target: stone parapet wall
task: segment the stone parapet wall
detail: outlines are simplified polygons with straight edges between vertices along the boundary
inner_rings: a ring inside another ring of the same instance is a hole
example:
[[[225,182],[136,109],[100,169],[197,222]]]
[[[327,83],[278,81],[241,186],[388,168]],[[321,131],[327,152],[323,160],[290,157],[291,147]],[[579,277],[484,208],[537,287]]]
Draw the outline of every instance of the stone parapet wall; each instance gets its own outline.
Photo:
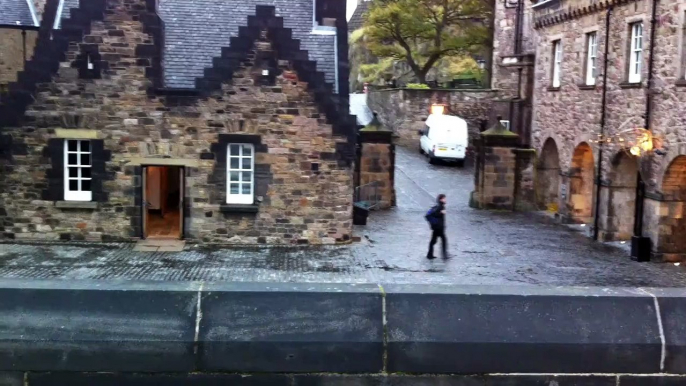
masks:
[[[493,101],[497,94],[494,90],[426,90],[404,89],[392,89],[388,90],[375,90],[370,92],[368,99],[368,104],[371,110],[377,113],[379,118],[385,129],[392,131],[398,138],[398,145],[413,147],[419,147],[419,136],[418,131],[424,128],[424,121],[429,117],[431,104],[446,104],[449,114],[459,116],[468,122],[469,128],[470,144],[476,139],[483,124],[487,123],[491,117],[491,109]]]

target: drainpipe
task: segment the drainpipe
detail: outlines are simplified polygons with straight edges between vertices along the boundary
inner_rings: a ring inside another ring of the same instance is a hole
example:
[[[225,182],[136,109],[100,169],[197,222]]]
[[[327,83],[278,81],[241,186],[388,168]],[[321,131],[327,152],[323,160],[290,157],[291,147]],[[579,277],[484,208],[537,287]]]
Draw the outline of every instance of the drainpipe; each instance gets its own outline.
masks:
[[[645,184],[640,174],[640,166],[637,181],[635,201],[634,232],[634,237],[632,237],[632,256],[639,261],[647,261],[650,259],[649,238],[643,236],[643,223]],[[654,45],[657,26],[657,9],[659,0],[653,0],[652,6],[651,27],[649,55],[647,84],[646,89],[646,105],[644,127],[647,131],[651,131],[652,105],[653,96],[652,94],[653,78],[654,56]]]
[[[606,119],[607,111],[606,107],[607,103],[607,77],[609,58],[608,59],[609,50],[610,22],[613,8],[611,5],[606,12],[605,29],[605,43],[604,52],[603,75],[603,80],[601,105],[600,140],[598,144],[598,154],[596,180],[596,192],[594,221],[593,232],[593,240],[597,242],[599,234],[599,215],[602,174],[602,169],[604,134],[606,123]]]
[[[27,60],[27,56],[26,35],[26,30],[23,26],[22,29],[22,35],[23,53],[23,62],[25,66]]]

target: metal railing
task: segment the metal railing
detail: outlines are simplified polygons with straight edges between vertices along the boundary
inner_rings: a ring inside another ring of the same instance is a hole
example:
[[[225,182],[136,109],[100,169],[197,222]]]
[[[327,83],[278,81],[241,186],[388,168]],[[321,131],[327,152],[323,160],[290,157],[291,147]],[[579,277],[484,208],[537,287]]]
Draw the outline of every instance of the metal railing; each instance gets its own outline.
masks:
[[[376,209],[379,205],[381,200],[380,185],[379,181],[375,181],[356,187],[354,193],[354,203],[368,210]]]

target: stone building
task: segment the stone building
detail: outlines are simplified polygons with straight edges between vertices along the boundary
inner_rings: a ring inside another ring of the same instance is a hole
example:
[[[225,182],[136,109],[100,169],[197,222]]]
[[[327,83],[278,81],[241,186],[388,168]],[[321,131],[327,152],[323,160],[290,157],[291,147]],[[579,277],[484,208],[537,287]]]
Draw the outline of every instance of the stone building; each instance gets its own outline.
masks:
[[[653,257],[671,261],[682,260],[686,255],[686,149],[683,142],[686,135],[686,3],[678,0],[546,0],[532,6],[536,39],[536,59],[532,143],[538,153],[537,199],[540,206],[558,210],[563,219],[589,225],[600,240],[632,240],[632,255],[644,259],[651,251]]]
[[[34,53],[0,105],[0,233],[4,239],[121,240],[155,237],[183,238],[207,242],[247,244],[330,244],[349,241],[352,233],[352,207],[356,122],[348,113],[347,36],[344,0],[225,0],[160,0],[48,0],[45,6]]]

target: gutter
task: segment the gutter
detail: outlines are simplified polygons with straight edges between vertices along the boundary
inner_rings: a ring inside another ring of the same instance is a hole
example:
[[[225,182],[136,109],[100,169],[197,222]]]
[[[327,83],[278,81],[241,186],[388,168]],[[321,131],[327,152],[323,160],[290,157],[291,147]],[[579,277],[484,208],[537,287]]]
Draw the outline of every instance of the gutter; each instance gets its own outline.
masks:
[[[606,125],[607,107],[607,77],[609,58],[609,47],[610,25],[613,8],[611,5],[606,11],[605,30],[605,43],[604,52],[603,75],[603,82],[601,106],[600,136],[601,140],[598,144],[598,154],[596,178],[596,192],[593,234],[593,240],[597,242],[599,234],[599,214],[601,190],[603,150],[603,140]]]
[[[645,184],[641,176],[641,171],[639,166],[635,199],[634,232],[632,239],[632,256],[639,261],[648,261],[650,257],[649,238],[643,237],[643,220],[644,208]],[[644,130],[651,131],[652,107],[653,95],[652,91],[653,83],[654,54],[655,38],[657,27],[657,8],[660,0],[653,0],[651,22],[650,44],[649,53],[648,74],[646,90],[646,105],[644,126]]]

